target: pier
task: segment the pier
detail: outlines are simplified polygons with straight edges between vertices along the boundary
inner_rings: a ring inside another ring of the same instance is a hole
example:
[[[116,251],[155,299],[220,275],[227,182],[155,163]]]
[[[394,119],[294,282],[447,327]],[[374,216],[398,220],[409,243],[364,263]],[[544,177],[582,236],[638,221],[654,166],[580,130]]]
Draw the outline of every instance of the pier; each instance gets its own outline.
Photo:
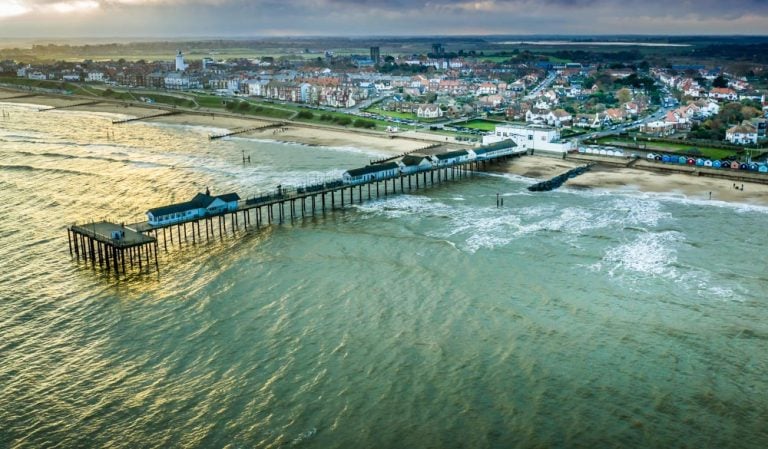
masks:
[[[107,222],[83,225],[74,225],[68,228],[70,252],[79,261],[81,257],[92,266],[111,268],[116,274],[125,273],[126,261],[131,268],[143,269],[154,258],[155,268],[159,270],[157,254],[162,239],[162,249],[166,252],[175,245],[179,246],[200,244],[234,235],[240,230],[249,231],[317,215],[373,200],[439,186],[447,182],[470,179],[475,172],[484,171],[490,166],[524,154],[525,150],[510,150],[507,154],[491,156],[448,164],[434,166],[428,169],[382,178],[373,178],[365,182],[347,183],[340,179],[318,184],[295,187],[283,187],[249,196],[238,201],[235,209],[162,224],[153,224],[148,221],[120,225]]]
[[[213,134],[209,135],[209,140],[214,140],[250,132],[261,131],[273,128],[279,128],[287,126],[282,122],[277,122],[279,123],[274,123],[252,127],[237,129],[229,131],[224,133],[218,134]]]
[[[100,221],[81,225],[74,224],[67,228],[70,255],[76,257],[78,261],[81,259],[95,269],[98,262],[99,268],[106,268],[106,273],[113,269],[115,275],[126,274],[126,259],[131,269],[137,267],[140,271],[145,267],[150,268],[153,259],[155,269],[159,269],[157,254],[158,247],[156,238],[137,231],[121,224]]]
[[[181,111],[166,111],[158,113],[146,115],[146,116],[137,117],[122,119],[112,121],[112,124],[122,124],[126,123],[154,118],[167,116],[176,115],[181,113]]]

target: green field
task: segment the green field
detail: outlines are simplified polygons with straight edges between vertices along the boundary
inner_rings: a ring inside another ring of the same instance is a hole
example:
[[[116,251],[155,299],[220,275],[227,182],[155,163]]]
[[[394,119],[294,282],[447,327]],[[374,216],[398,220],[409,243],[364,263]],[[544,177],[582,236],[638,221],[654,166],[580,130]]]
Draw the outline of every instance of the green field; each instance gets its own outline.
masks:
[[[464,122],[455,123],[454,125],[458,127],[462,127],[480,130],[483,131],[494,131],[496,126],[503,124],[503,122],[492,121],[488,120],[479,119],[475,119]]]
[[[389,111],[377,108],[369,108],[364,111],[367,112],[384,116],[393,118],[409,120],[418,120],[416,114],[412,113],[408,113],[392,111]]]

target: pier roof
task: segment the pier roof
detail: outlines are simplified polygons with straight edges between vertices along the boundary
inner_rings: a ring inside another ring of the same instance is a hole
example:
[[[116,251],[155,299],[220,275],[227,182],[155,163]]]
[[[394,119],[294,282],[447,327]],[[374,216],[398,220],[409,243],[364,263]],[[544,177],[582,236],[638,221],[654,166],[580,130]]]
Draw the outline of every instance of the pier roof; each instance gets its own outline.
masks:
[[[467,150],[455,150],[457,151],[453,151],[439,154],[435,155],[436,158],[441,160],[454,158],[457,157],[464,156],[469,154]]]
[[[347,171],[348,174],[353,177],[362,176],[367,174],[376,173],[383,171],[396,169],[400,168],[398,164],[394,162],[389,162],[389,163],[370,165],[362,168],[352,169]]]
[[[150,209],[147,211],[156,217],[196,209],[203,209],[208,207],[211,203],[217,199],[220,199],[225,202],[238,201],[240,198],[238,194],[234,192],[216,196],[207,195],[204,193],[199,193],[195,195],[192,200],[185,202],[168,205]]]

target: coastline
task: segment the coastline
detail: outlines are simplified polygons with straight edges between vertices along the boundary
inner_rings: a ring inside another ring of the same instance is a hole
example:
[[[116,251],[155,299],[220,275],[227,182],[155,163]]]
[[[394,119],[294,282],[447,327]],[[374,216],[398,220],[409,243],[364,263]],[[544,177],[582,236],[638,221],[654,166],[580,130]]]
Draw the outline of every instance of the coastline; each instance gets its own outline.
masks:
[[[297,143],[313,146],[365,148],[389,155],[397,155],[424,147],[430,144],[422,139],[399,135],[394,139],[387,135],[350,129],[327,127],[291,122],[279,131],[271,129],[240,134],[241,137],[247,137]],[[107,99],[95,104],[71,106],[89,101],[86,97],[66,98],[42,94],[21,98],[9,98],[20,92],[0,88],[0,102],[40,105],[58,108],[66,106],[66,110],[117,114],[126,116],[143,117],[172,109],[150,105],[130,104]],[[225,112],[189,111],[181,109],[179,114],[143,120],[146,122],[188,126],[198,126],[232,130],[260,126],[275,122],[271,120],[257,117],[237,116]],[[93,101],[103,100],[95,97]]]
[[[712,193],[711,200],[725,202],[764,206],[768,206],[768,185],[748,182],[743,182],[744,190],[739,189],[743,183],[737,182],[738,190],[734,188],[734,181],[726,179],[698,176],[681,173],[665,173],[640,169],[602,165],[598,163],[588,171],[577,177],[569,179],[563,186],[579,189],[596,189],[608,191],[633,191],[660,194],[665,193],[693,200],[710,200],[708,192]],[[540,180],[548,179],[577,166],[584,165],[583,161],[566,160],[534,155],[521,157],[513,160],[502,170],[506,173]]]
[[[599,163],[584,175],[568,180],[564,186],[581,189],[595,189],[666,193],[683,196],[690,199],[709,200],[709,191],[713,201],[719,201],[768,206],[768,185],[749,182],[744,182],[744,191],[735,189],[733,180],[688,175],[683,173],[666,173]],[[379,135],[352,129],[342,129],[290,122],[281,130],[269,129],[241,134],[242,137],[297,143],[312,146],[342,148],[346,147],[367,149],[394,156],[428,146],[429,142],[416,133],[406,133],[393,138],[385,134]],[[130,105],[117,101],[107,100],[94,104],[70,107],[75,104],[88,101],[85,97],[67,98],[42,94],[9,100],[8,102],[54,107],[66,106],[67,110],[117,114],[125,116],[142,117],[170,109],[149,105]],[[145,122],[187,126],[198,126],[231,130],[274,123],[267,119],[254,118],[223,113],[182,110],[179,114],[149,119]],[[539,180],[546,180],[586,162],[533,155],[516,158],[497,170],[502,172]],[[6,98],[21,94],[17,91],[0,88],[0,103],[5,102]],[[435,144],[443,137],[437,136]]]

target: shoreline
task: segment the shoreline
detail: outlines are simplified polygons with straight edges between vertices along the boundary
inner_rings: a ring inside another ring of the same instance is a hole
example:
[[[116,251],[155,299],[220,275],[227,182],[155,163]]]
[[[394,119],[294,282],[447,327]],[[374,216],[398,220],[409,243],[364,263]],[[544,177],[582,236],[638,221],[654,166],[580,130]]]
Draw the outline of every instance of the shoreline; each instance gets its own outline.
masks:
[[[607,161],[603,164],[597,160],[597,165],[587,172],[566,182],[564,186],[580,189],[600,189],[608,191],[635,191],[653,193],[668,193],[696,200],[710,200],[717,201],[768,206],[768,185],[743,180],[744,190],[734,188],[734,180],[699,176],[678,172],[662,172],[657,170],[625,167],[618,161]],[[400,136],[394,138],[385,134],[379,135],[352,129],[339,129],[317,125],[290,122],[281,130],[272,129],[243,133],[240,137],[260,139],[322,147],[367,149],[388,156],[394,156],[428,146],[429,142],[423,139]],[[85,97],[68,98],[42,94],[20,98],[8,98],[8,103],[58,107],[66,106],[66,110],[115,114],[123,116],[140,117],[174,109],[149,105],[132,105],[108,99],[95,104],[70,107],[89,100]],[[143,120],[146,122],[185,126],[196,126],[228,130],[274,123],[274,120],[223,113],[181,110],[179,114]],[[570,169],[585,164],[584,160],[562,159],[536,155],[526,156],[513,159],[496,171],[539,180],[549,179]],[[6,98],[25,93],[6,89],[0,89],[0,103],[6,102]],[[434,143],[441,143],[439,135]],[[737,185],[741,188],[742,181],[738,180]]]
[[[272,129],[243,133],[238,136],[317,146],[343,148],[367,148],[380,153],[392,156],[419,149],[430,144],[424,140],[401,135],[393,136],[364,131],[293,122],[288,122],[279,132]],[[0,103],[36,105],[41,107],[64,108],[61,110],[117,114],[122,116],[141,117],[161,112],[174,110],[174,108],[121,102],[116,100],[95,98],[90,100],[100,103],[76,106],[89,100],[85,97],[65,98],[44,94],[14,98],[15,94],[21,95],[25,93],[0,88]],[[232,130],[271,124],[277,121],[268,118],[241,116],[226,112],[178,109],[178,114],[142,120],[147,123],[159,123],[172,125],[195,126]],[[131,126],[129,124],[114,126]]]
[[[768,185],[745,181],[743,190],[741,190],[742,181],[736,183],[739,189],[734,188],[734,181],[720,178],[697,176],[684,173],[662,172],[646,169],[605,165],[599,163],[578,177],[567,180],[564,186],[584,190],[603,190],[609,192],[625,191],[623,192],[665,193],[682,196],[686,199],[710,201],[709,193],[711,192],[711,200],[749,205],[768,206]],[[549,179],[572,168],[583,165],[584,161],[561,159],[533,155],[516,158],[500,171],[506,173],[541,180]]]

